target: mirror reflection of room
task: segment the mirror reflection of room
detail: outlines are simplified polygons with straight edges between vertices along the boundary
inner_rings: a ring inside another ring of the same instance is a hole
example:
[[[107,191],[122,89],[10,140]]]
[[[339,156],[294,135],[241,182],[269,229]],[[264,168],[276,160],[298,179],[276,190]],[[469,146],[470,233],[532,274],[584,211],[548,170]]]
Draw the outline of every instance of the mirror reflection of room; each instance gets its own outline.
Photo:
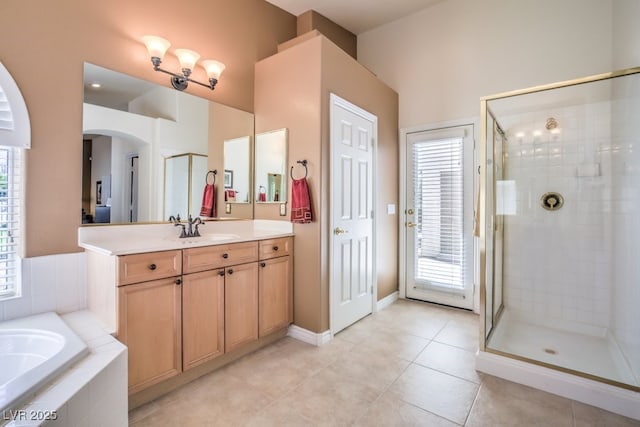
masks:
[[[187,153],[165,158],[164,208],[164,219],[168,221],[170,217],[179,218],[197,217],[201,210],[201,191],[205,184],[207,179],[207,156],[199,154]]]
[[[166,221],[170,216],[186,218],[189,214],[198,216],[207,169],[219,169],[217,191],[223,193],[222,161],[225,156],[222,144],[227,125],[244,119],[248,113],[229,107],[222,107],[214,102],[91,64],[85,63],[84,75],[83,134],[82,224],[107,223],[113,224]],[[250,195],[251,163],[250,135],[230,144],[239,147],[231,150],[230,157],[234,186],[237,191],[236,202],[251,204],[253,199]],[[190,154],[200,156],[195,162],[171,160],[165,170],[165,161]],[[233,213],[241,217],[252,217],[252,210],[243,209]],[[101,183],[101,198],[97,198],[98,181]],[[224,110],[225,117],[219,120],[215,115]],[[237,134],[253,134],[251,128]]]
[[[286,128],[274,131],[256,134],[255,175],[256,203],[282,203],[286,202],[287,192],[287,181],[285,177],[287,157],[287,144],[288,132]]]
[[[225,194],[225,202],[232,203],[250,203],[251,199],[250,190],[250,174],[247,166],[250,162],[250,135],[224,141],[224,167],[223,182]]]

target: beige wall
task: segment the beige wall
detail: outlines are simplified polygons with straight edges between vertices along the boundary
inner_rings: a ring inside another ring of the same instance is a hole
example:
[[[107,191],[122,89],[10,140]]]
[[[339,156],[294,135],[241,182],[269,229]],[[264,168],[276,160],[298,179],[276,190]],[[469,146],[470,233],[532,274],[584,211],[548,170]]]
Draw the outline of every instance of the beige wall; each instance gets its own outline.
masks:
[[[400,115],[399,124],[401,128],[479,116],[479,97],[488,95],[611,71],[612,67],[612,4],[620,0],[447,0],[414,14],[358,35],[358,59],[382,80],[397,91],[400,97]]]
[[[378,116],[378,171],[384,171],[379,180],[376,210],[378,249],[377,263],[378,275],[378,297],[382,298],[397,289],[397,216],[386,216],[386,203],[397,203],[397,101],[397,94],[378,80],[373,75],[325,37],[319,36],[298,44],[256,64],[255,120],[257,133],[285,127],[289,129],[289,167],[297,160],[308,159],[308,178],[316,220],[309,224],[295,224],[294,285],[294,324],[317,333],[329,329],[329,272],[328,268],[329,210],[329,93],[333,92]],[[261,217],[256,209],[256,219]]]
[[[171,40],[174,47],[188,47],[225,63],[227,67],[214,93],[195,85],[187,90],[191,93],[248,111],[253,111],[254,62],[276,52],[277,44],[296,36],[296,18],[262,0],[196,0],[178,10],[176,2],[143,0],[139,1],[114,0],[106,2],[75,0],[45,1],[3,0],[0,4],[0,59],[15,79],[25,99],[30,116],[32,129],[32,148],[27,155],[26,255],[30,257],[78,251],[76,229],[80,223],[81,197],[82,134],[81,123],[83,91],[82,83],[83,62],[89,62],[169,86],[168,76],[153,72],[144,46],[139,40],[143,34],[156,34]],[[168,55],[164,64],[170,69],[177,65],[175,57]],[[204,79],[203,71],[195,70],[194,78]]]
[[[375,115],[378,119],[378,145],[376,170],[377,184],[375,213],[377,252],[376,263],[378,287],[378,299],[382,299],[398,289],[398,215],[387,215],[387,204],[398,205],[398,155],[398,94],[360,64],[353,62],[351,58],[326,39],[323,39],[322,62],[323,66],[322,97],[324,112],[329,110],[329,93],[333,93]],[[325,164],[329,164],[329,114],[323,115],[322,134]],[[329,175],[325,174],[324,181],[328,192]],[[328,223],[326,226],[324,236],[329,236]],[[327,221],[330,214],[326,211]]]
[[[357,59],[357,36],[344,28],[315,11],[310,10],[298,16],[297,21],[297,35],[300,36],[314,30],[318,31],[324,35],[355,59]]]
[[[319,38],[312,40],[283,51],[256,64],[255,99],[255,129],[257,133],[288,127],[288,164],[290,165],[297,160],[308,159],[308,177],[314,213],[319,213],[321,194],[321,134],[321,112],[320,93],[321,63]],[[320,260],[320,227],[317,221],[310,224],[294,224],[295,239],[294,249],[294,324],[313,331],[322,331],[321,309]],[[255,204],[255,218],[272,218],[276,213],[266,205]],[[290,184],[288,185],[288,200],[291,196]]]

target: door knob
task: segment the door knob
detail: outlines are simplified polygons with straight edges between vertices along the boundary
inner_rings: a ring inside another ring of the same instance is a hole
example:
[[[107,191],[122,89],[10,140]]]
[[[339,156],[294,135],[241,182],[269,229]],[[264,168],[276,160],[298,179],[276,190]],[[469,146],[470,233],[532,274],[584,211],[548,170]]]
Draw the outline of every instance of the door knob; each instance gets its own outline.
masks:
[[[407,210],[407,214],[409,215],[413,215],[414,213],[414,209],[410,208]]]
[[[335,227],[334,233],[335,235],[339,235],[348,233],[349,231],[338,227],[336,229]]]
[[[411,222],[407,222],[407,224],[406,224],[408,228],[413,228],[417,226],[417,223]]]

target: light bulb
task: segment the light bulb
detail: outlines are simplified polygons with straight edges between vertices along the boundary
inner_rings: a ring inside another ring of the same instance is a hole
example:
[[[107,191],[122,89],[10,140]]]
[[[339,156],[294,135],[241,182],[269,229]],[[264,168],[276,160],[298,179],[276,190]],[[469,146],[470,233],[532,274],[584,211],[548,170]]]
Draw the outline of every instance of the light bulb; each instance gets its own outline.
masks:
[[[187,49],[176,49],[174,53],[178,58],[182,69],[187,69],[192,71],[194,67],[200,56],[197,52]]]
[[[162,61],[166,52],[171,44],[168,40],[157,36],[149,35],[141,37],[146,46],[148,50],[150,57],[154,58],[158,58]]]
[[[200,62],[202,66],[206,71],[208,78],[218,80],[221,74],[225,70],[225,65],[219,61],[213,60],[204,60]]]

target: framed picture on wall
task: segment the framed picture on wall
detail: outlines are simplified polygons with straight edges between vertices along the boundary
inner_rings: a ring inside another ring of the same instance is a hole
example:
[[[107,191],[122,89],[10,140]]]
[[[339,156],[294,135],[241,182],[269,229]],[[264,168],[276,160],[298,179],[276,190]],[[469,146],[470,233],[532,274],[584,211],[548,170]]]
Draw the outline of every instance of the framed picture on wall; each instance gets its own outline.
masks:
[[[102,180],[98,180],[97,182],[96,180],[96,205],[102,205]]]
[[[224,188],[232,188],[233,186],[233,171],[231,170],[224,170]]]

